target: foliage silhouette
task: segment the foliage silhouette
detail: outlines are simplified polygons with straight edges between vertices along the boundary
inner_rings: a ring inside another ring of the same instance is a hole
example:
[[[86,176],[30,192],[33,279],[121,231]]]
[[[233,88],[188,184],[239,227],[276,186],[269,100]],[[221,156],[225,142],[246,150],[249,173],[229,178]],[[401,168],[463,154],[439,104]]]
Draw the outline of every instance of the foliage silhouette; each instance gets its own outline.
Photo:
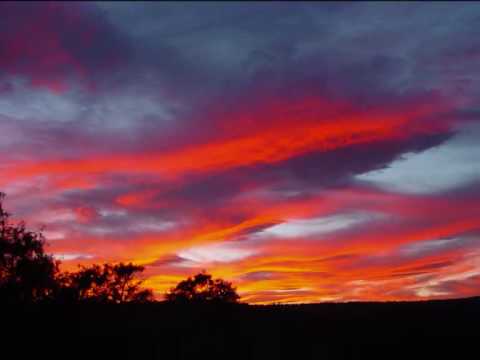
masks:
[[[30,303],[50,299],[54,293],[57,286],[56,277],[58,271],[59,263],[50,255],[44,253],[45,238],[41,232],[35,232],[27,230],[24,222],[14,223],[10,220],[10,214],[5,211],[3,207],[3,200],[6,194],[0,193],[0,301],[10,303]]]
[[[63,272],[59,270],[60,262],[44,252],[46,241],[41,231],[35,232],[27,230],[24,222],[13,223],[10,219],[10,214],[4,210],[3,205],[4,194],[0,192],[0,302],[16,304],[43,302],[68,303],[90,302],[99,303],[124,303],[128,302],[141,303],[153,301],[154,297],[151,290],[141,288],[142,281],[137,278],[137,274],[143,271],[144,267],[128,263],[93,265],[86,267],[82,267],[76,272]]]
[[[136,279],[136,274],[143,271],[145,267],[128,263],[110,264],[106,263],[102,265],[95,264],[88,267],[82,266],[77,272],[67,273],[63,273],[59,276],[60,290],[57,297],[58,301],[66,303],[84,302],[101,303],[125,303],[129,302],[142,303],[153,301],[153,294],[151,290],[141,288],[142,280]]]
[[[230,282],[225,281],[221,279],[212,279],[212,275],[202,272],[179,283],[167,293],[165,297],[168,302],[183,303],[204,303],[208,302],[225,303],[237,303],[240,298],[235,289]]]

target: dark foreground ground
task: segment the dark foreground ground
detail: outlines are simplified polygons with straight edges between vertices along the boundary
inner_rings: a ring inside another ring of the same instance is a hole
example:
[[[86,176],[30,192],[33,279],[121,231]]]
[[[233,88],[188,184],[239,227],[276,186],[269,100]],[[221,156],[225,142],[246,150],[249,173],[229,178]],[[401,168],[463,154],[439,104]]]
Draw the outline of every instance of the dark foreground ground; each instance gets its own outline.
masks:
[[[3,329],[7,329],[8,337],[2,336],[2,351],[13,350],[16,358],[57,358],[68,359],[74,356],[86,359],[98,358],[107,359],[349,359],[434,359],[442,357],[453,359],[480,359],[480,298],[456,300],[401,303],[358,303],[273,306],[176,306],[162,303],[142,305],[61,307],[55,306],[41,306],[26,308],[3,308],[0,314]],[[20,345],[13,344],[12,338],[20,339]]]

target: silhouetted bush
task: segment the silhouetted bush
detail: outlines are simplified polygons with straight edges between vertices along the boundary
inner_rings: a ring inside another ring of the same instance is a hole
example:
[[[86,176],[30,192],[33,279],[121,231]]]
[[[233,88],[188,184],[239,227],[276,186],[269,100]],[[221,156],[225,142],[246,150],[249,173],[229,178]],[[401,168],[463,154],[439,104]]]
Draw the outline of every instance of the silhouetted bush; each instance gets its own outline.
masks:
[[[155,300],[151,290],[141,288],[142,281],[136,278],[137,274],[143,271],[144,267],[128,263],[93,265],[86,267],[82,267],[76,272],[59,272],[60,262],[44,252],[45,239],[42,233],[27,230],[24,222],[13,223],[10,219],[10,214],[5,211],[3,207],[4,194],[0,192],[0,302],[13,304],[42,302],[71,303],[85,302],[102,303],[124,303],[128,302],[143,303]]]
[[[141,288],[142,281],[135,278],[136,274],[143,271],[144,267],[129,263],[109,264],[108,263],[101,265],[92,265],[88,267],[81,266],[79,271],[70,273],[62,273],[59,277],[59,291],[57,295],[57,300],[64,303],[81,302],[106,303],[121,303],[134,302],[141,303],[153,301],[153,294],[151,290]]]
[[[166,295],[166,300],[170,302],[183,303],[204,303],[208,302],[225,303],[236,303],[240,298],[235,289],[230,282],[225,281],[221,279],[212,279],[212,275],[205,273],[200,273],[191,278],[191,277],[178,283],[176,287],[172,288]]]
[[[27,230],[24,222],[14,223],[10,221],[10,214],[3,209],[3,204],[4,194],[0,192],[0,301],[10,303],[29,303],[47,300],[51,298],[55,292],[57,286],[56,277],[58,270],[59,262],[54,260],[53,257],[44,253],[44,249],[45,239],[41,232],[35,232]]]

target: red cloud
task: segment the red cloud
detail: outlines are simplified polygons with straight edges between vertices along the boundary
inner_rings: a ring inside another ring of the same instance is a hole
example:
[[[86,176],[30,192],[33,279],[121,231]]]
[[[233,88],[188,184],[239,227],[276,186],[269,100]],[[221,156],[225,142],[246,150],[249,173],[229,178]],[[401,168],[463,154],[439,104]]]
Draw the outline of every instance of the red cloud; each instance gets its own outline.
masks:
[[[338,110],[339,106],[336,102],[330,103],[320,98],[316,104],[310,97],[297,103],[287,103],[282,106],[269,103],[259,109],[252,109],[249,115],[259,126],[246,133],[228,135],[206,143],[162,153],[110,155],[100,155],[91,158],[68,160],[38,161],[31,163],[19,164],[13,168],[8,175],[10,180],[41,175],[54,176],[75,174],[79,176],[95,174],[99,175],[115,173],[134,174],[153,174],[160,175],[164,178],[177,179],[190,174],[218,172],[234,168],[278,163],[303,154],[315,152],[327,152],[352,146],[387,141],[404,141],[415,136],[430,134],[442,134],[449,130],[450,123],[437,119],[433,121],[428,120],[434,113],[447,106],[447,104],[427,103],[414,104],[401,109],[372,109],[367,112],[346,105],[344,111]],[[244,115],[240,114],[237,118],[233,118],[231,123],[241,126]],[[338,109],[337,113],[330,111]]]

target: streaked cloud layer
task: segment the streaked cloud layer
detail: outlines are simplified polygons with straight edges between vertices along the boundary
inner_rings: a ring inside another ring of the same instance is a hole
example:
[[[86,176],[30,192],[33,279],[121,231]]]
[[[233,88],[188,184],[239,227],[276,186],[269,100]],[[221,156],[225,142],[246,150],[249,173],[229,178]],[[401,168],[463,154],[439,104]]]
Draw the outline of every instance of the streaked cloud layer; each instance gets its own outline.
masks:
[[[0,3],[0,27],[0,189],[8,194],[7,207],[34,227],[45,226],[50,251],[63,261],[64,268],[100,261],[133,261],[146,265],[146,282],[159,296],[179,280],[202,269],[235,282],[244,300],[257,303],[365,300],[397,300],[470,296],[478,293],[480,282],[480,173],[478,140],[480,135],[480,86],[477,71],[480,54],[478,45],[480,6],[474,3],[147,3]]]

